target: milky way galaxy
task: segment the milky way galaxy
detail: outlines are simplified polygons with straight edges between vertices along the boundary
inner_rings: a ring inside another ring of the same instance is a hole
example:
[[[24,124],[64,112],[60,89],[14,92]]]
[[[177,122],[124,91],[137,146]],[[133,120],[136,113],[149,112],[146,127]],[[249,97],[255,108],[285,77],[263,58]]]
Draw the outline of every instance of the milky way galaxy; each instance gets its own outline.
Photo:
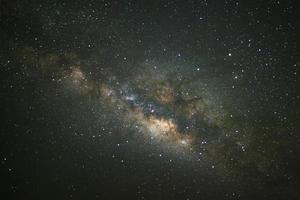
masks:
[[[300,93],[299,82],[300,50],[296,7],[293,1],[207,1],[203,0],[131,1],[95,1],[59,0],[37,1],[5,0],[0,2],[0,37],[1,95],[0,102],[3,118],[1,122],[0,181],[4,196],[8,199],[172,199],[196,200],[201,199],[300,199],[299,149]]]

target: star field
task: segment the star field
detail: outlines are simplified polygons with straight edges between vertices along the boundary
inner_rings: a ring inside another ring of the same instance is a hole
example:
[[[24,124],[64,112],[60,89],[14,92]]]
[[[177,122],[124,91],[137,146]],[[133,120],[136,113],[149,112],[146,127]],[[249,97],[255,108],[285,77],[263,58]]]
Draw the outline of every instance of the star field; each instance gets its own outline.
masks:
[[[193,0],[153,1],[18,1],[5,1],[0,1],[0,23],[1,109],[2,113],[0,143],[1,194],[9,199],[220,199],[299,199],[300,173],[299,168],[300,92],[299,75],[300,65],[297,11],[295,1],[197,1]]]

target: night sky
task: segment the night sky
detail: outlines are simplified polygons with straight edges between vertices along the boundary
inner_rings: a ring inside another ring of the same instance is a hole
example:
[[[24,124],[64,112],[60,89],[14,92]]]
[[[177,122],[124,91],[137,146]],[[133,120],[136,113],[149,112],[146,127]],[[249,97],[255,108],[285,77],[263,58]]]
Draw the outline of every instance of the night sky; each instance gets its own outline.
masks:
[[[285,200],[300,199],[300,36],[296,0],[254,0],[248,1],[226,0],[174,0],[170,1],[122,0],[65,1],[57,0],[0,0],[0,108],[1,112],[0,153],[0,185],[1,199],[90,199],[191,200],[260,199]]]

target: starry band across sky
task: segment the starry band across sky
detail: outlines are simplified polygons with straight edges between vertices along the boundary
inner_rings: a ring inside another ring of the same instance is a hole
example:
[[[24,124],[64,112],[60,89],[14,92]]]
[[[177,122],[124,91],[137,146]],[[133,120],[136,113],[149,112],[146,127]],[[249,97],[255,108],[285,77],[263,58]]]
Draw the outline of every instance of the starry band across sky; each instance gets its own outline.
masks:
[[[300,92],[299,83],[300,49],[298,33],[299,25],[294,1],[208,1],[204,0],[142,1],[34,1],[2,1],[1,5],[0,22],[1,110],[3,114],[0,139],[1,189],[8,199],[215,199],[300,199],[299,149]]]

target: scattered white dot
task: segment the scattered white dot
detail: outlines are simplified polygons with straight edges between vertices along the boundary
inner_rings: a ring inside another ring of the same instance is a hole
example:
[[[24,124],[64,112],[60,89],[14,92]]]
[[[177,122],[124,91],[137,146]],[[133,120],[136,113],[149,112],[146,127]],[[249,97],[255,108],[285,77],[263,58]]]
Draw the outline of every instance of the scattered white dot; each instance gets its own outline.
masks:
[[[181,140],[181,144],[186,145],[188,143],[184,140]]]

